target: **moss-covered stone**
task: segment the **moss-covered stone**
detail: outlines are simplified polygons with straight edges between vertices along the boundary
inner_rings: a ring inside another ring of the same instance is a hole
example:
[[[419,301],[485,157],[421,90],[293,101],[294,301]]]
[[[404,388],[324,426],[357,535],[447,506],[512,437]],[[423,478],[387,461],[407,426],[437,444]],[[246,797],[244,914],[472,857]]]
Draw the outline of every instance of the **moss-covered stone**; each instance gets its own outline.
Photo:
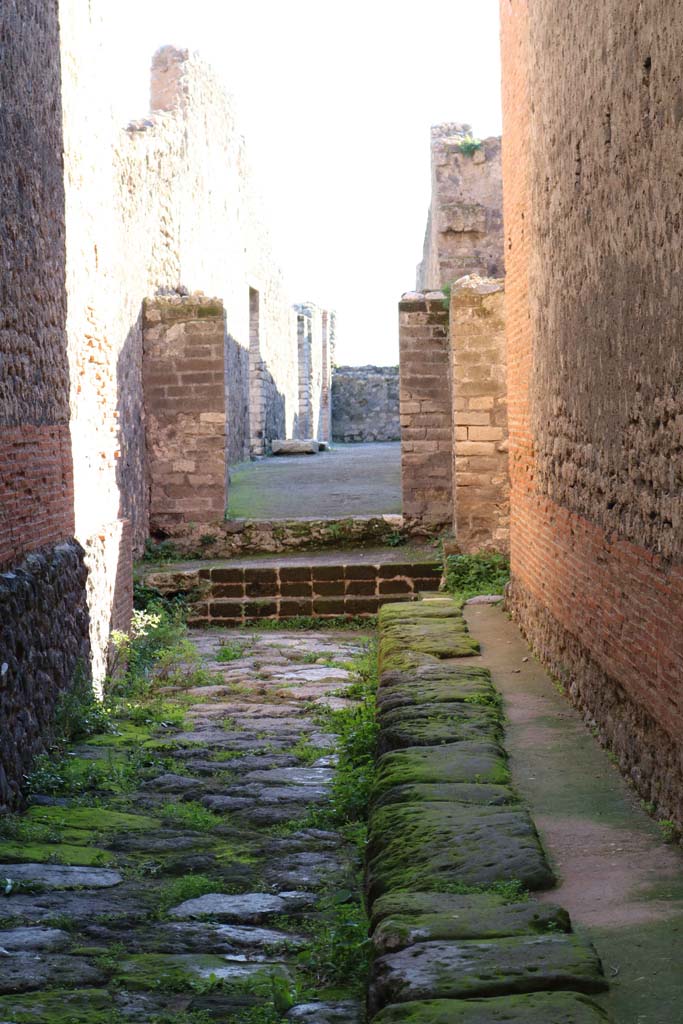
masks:
[[[426,654],[437,659],[450,659],[470,656],[479,652],[479,643],[469,635],[464,620],[453,617],[447,618],[432,618],[417,622],[401,622],[384,627],[380,632],[379,657],[380,672],[401,668],[406,651]]]
[[[150,739],[152,735],[151,731],[146,727],[119,720],[116,724],[116,731],[111,733],[102,733],[89,737],[88,746],[105,747],[138,746],[146,740]]]
[[[603,1010],[587,997],[568,992],[552,992],[479,1000],[440,1000],[414,1001],[388,1006],[373,1018],[373,1024],[605,1024],[607,1017]]]
[[[371,815],[369,831],[367,882],[370,899],[397,890],[451,891],[459,886],[483,886],[517,881],[530,890],[549,889],[554,883],[554,878],[541,847],[535,828],[526,811],[515,808],[497,807],[480,807],[427,802],[414,804],[400,804],[381,807]]]
[[[379,728],[378,750],[380,754],[391,750],[414,746],[426,746],[455,743],[464,740],[481,740],[498,743],[502,738],[502,730],[499,713],[491,707],[484,707],[462,701],[415,705],[387,710],[382,710],[379,716]]]
[[[408,747],[386,753],[378,761],[373,793],[378,795],[390,788],[407,784],[426,783],[438,784],[449,783],[477,783],[505,785],[510,781],[504,750],[495,743],[465,740],[457,744],[419,747]]]
[[[461,999],[484,998],[561,989],[589,994],[604,991],[607,986],[598,957],[590,943],[575,935],[550,934],[542,936],[523,936],[482,941],[426,942],[380,957],[375,963],[369,995],[369,1007],[377,1009],[391,1003],[428,999]]]
[[[383,605],[379,612],[378,620],[380,629],[396,623],[422,621],[435,618],[455,618],[462,622],[463,616],[461,610],[450,597],[434,598],[408,603],[395,603]]]
[[[66,865],[93,866],[104,866],[114,861],[114,855],[108,851],[96,847],[63,843],[47,843],[2,841],[0,845],[0,863],[54,863]],[[0,875],[2,870],[0,866]]]
[[[0,1017],[4,1021],[11,1021],[15,1024],[110,1024],[112,1017],[112,996],[105,988],[89,988],[81,990],[55,989],[39,992],[32,992],[9,996],[0,997]]]
[[[478,783],[413,783],[393,787],[373,796],[372,805],[374,809],[391,804],[427,802],[441,802],[459,804],[471,804],[483,806],[497,806],[510,805],[518,802],[519,798],[515,791],[510,786]]]
[[[116,811],[101,807],[72,806],[68,807],[58,806],[36,806],[30,808],[26,815],[29,819],[57,826],[63,826],[73,829],[84,829],[91,832],[108,831],[144,831],[161,828],[161,821],[152,817]]]
[[[443,703],[468,702],[482,706],[496,706],[499,700],[488,670],[473,666],[434,663],[407,671],[394,671],[382,673],[377,695],[378,710],[384,713],[399,707],[422,706]]]
[[[473,896],[450,896],[450,906],[428,914],[405,914],[386,917],[373,932],[373,945],[379,955],[395,951],[423,942],[497,938],[526,934],[539,934],[570,931],[569,915],[562,909],[553,905],[531,901],[499,905],[494,896],[482,895],[478,900]]]

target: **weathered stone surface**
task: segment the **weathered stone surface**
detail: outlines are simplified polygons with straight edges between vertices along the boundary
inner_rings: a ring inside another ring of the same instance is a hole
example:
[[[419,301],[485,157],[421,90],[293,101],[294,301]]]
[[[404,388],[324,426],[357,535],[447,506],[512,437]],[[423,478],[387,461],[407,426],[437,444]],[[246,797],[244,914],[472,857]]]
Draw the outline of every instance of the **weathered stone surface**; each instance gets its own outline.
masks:
[[[399,401],[399,366],[381,367],[368,365],[360,367],[352,366],[334,367],[332,377],[332,437],[336,442],[376,442],[400,440]]]
[[[518,802],[518,796],[512,788],[508,786],[480,783],[409,783],[391,787],[378,794],[374,794],[372,802],[375,808],[390,804],[429,802],[442,802],[460,804],[474,804],[488,806],[501,806]]]
[[[485,999],[412,1001],[388,1006],[373,1018],[373,1024],[607,1024],[607,1016],[602,1009],[586,997],[567,992],[554,992]]]
[[[380,671],[403,667],[406,648],[413,652],[426,654],[438,659],[446,659],[470,656],[479,652],[479,643],[469,635],[463,620],[456,617],[432,617],[417,623],[407,621],[392,623],[382,628],[380,643]]]
[[[317,440],[312,439],[304,440],[295,440],[276,439],[272,441],[272,455],[290,455],[313,454],[318,453],[319,447]]]
[[[0,930],[0,956],[4,950],[10,953],[29,951],[56,950],[63,949],[71,941],[67,932],[55,928],[21,927],[8,930]]]
[[[607,988],[600,963],[591,945],[572,935],[557,934],[543,936],[506,938],[487,941],[466,941],[454,943],[422,943],[380,958],[375,964],[369,999],[372,1007],[376,1010],[389,1003],[425,999],[466,999],[562,989],[584,993],[597,993]]]
[[[27,557],[10,572],[0,573],[0,634],[2,638],[0,700],[3,754],[0,772],[0,814],[19,805],[27,774],[36,756],[44,751],[52,736],[55,702],[71,686],[76,665],[80,662],[87,663],[90,655],[84,552],[79,543],[60,544]],[[28,445],[22,447],[22,481],[28,479]],[[38,338],[32,333],[32,345],[39,346]],[[53,366],[50,359],[44,366]]]
[[[3,906],[3,916],[10,921],[34,923],[50,921],[59,916],[65,916],[76,922],[89,922],[95,917],[103,915],[131,923],[138,921],[148,916],[149,910],[139,892],[133,891],[124,883],[109,890],[78,891],[62,890],[45,892],[32,895],[12,895]]]
[[[236,895],[211,894],[186,901],[170,910],[169,915],[175,918],[211,918],[215,920],[257,924],[276,914],[292,913],[309,908],[315,904],[317,897],[312,893],[292,891],[274,895],[263,893],[251,893]]]
[[[407,913],[384,918],[373,933],[373,944],[380,955],[423,942],[444,942],[462,939],[487,939],[534,933],[568,932],[570,928],[568,913],[555,905],[529,901],[501,904],[495,896],[451,896],[439,894],[442,906],[439,911],[428,913]],[[448,909],[442,905],[449,902]],[[456,901],[461,901],[456,910]]]
[[[0,956],[0,993],[16,993],[58,984],[67,986],[90,985],[98,985],[106,980],[106,974],[97,968],[89,961],[82,957],[72,957],[59,954],[47,956],[32,953],[28,955]]]
[[[102,869],[50,864],[0,864],[0,878],[21,882],[33,882],[50,889],[95,888],[106,888],[118,885],[124,880],[119,872],[111,869]]]
[[[371,899],[396,889],[439,891],[450,884],[489,885],[495,882],[518,881],[531,890],[544,890],[554,885],[554,878],[541,847],[533,824],[527,811],[502,807],[481,807],[440,803],[385,805],[371,816],[368,847],[368,886]]]
[[[303,1004],[293,1007],[285,1016],[285,1020],[299,1022],[303,1024],[361,1024],[363,1019],[359,1005],[351,1002],[331,1003],[316,1002]]]
[[[503,738],[498,714],[493,710],[462,702],[445,702],[438,704],[425,704],[393,709],[382,713],[379,718],[380,730],[378,749],[380,754],[390,750],[423,745],[427,746],[471,740],[485,740],[496,742]]]
[[[505,753],[497,744],[473,740],[464,740],[460,743],[435,746],[407,747],[384,754],[378,761],[374,790],[377,795],[393,787],[409,784],[485,783],[503,785],[509,781],[509,775]]]
[[[382,671],[377,697],[378,707],[383,713],[398,707],[416,706],[469,700],[480,704],[495,700],[496,695],[488,670],[474,666],[462,666],[431,663],[417,667],[411,671]]]

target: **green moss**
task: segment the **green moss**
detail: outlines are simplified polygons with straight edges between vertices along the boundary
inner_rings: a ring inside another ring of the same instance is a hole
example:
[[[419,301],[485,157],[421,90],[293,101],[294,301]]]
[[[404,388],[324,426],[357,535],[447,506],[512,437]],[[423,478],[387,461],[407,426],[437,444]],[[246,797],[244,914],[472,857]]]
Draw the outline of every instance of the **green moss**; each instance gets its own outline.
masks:
[[[109,747],[115,747],[139,745],[150,739],[153,735],[149,728],[124,721],[117,721],[116,726],[116,731],[112,733],[104,733],[91,736],[88,740],[88,746]]]
[[[114,862],[114,855],[107,851],[90,846],[82,846],[63,843],[24,843],[0,842],[0,863],[52,863],[68,865],[89,866],[103,866]]]
[[[32,820],[77,829],[83,829],[93,831],[146,831],[160,828],[162,823],[156,818],[110,810],[99,807],[85,807],[37,806],[29,808],[26,816]]]
[[[117,1019],[112,1016],[112,995],[104,989],[66,990],[55,989],[50,991],[16,994],[0,997],[0,1017],[15,1024],[110,1024]]]

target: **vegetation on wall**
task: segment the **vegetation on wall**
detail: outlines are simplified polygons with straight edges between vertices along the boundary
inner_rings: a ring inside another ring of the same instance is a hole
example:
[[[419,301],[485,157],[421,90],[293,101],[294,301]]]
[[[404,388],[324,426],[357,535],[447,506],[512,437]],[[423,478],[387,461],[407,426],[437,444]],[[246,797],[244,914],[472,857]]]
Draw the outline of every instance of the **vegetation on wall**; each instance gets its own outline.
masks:
[[[481,552],[474,555],[448,555],[445,560],[445,588],[461,604],[472,597],[482,595],[502,595],[510,577],[509,561],[505,556],[496,552]]]

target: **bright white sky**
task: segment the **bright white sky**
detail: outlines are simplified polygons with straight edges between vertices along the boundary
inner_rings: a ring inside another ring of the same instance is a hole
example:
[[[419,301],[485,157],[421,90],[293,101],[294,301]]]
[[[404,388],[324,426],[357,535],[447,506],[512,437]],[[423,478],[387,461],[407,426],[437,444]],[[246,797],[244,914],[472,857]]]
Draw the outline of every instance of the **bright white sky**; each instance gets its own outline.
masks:
[[[147,114],[149,66],[153,51],[167,43],[196,50],[214,67],[238,102],[240,119],[260,189],[277,259],[285,273],[293,301],[309,300],[338,311],[337,364],[398,363],[397,302],[401,293],[415,287],[415,267],[420,258],[430,194],[429,126],[444,121],[469,121],[477,137],[501,133],[498,0],[427,0],[410,4],[400,0],[344,0],[126,0],[117,0],[116,10],[121,32],[115,42],[119,64],[115,102],[122,123]]]

